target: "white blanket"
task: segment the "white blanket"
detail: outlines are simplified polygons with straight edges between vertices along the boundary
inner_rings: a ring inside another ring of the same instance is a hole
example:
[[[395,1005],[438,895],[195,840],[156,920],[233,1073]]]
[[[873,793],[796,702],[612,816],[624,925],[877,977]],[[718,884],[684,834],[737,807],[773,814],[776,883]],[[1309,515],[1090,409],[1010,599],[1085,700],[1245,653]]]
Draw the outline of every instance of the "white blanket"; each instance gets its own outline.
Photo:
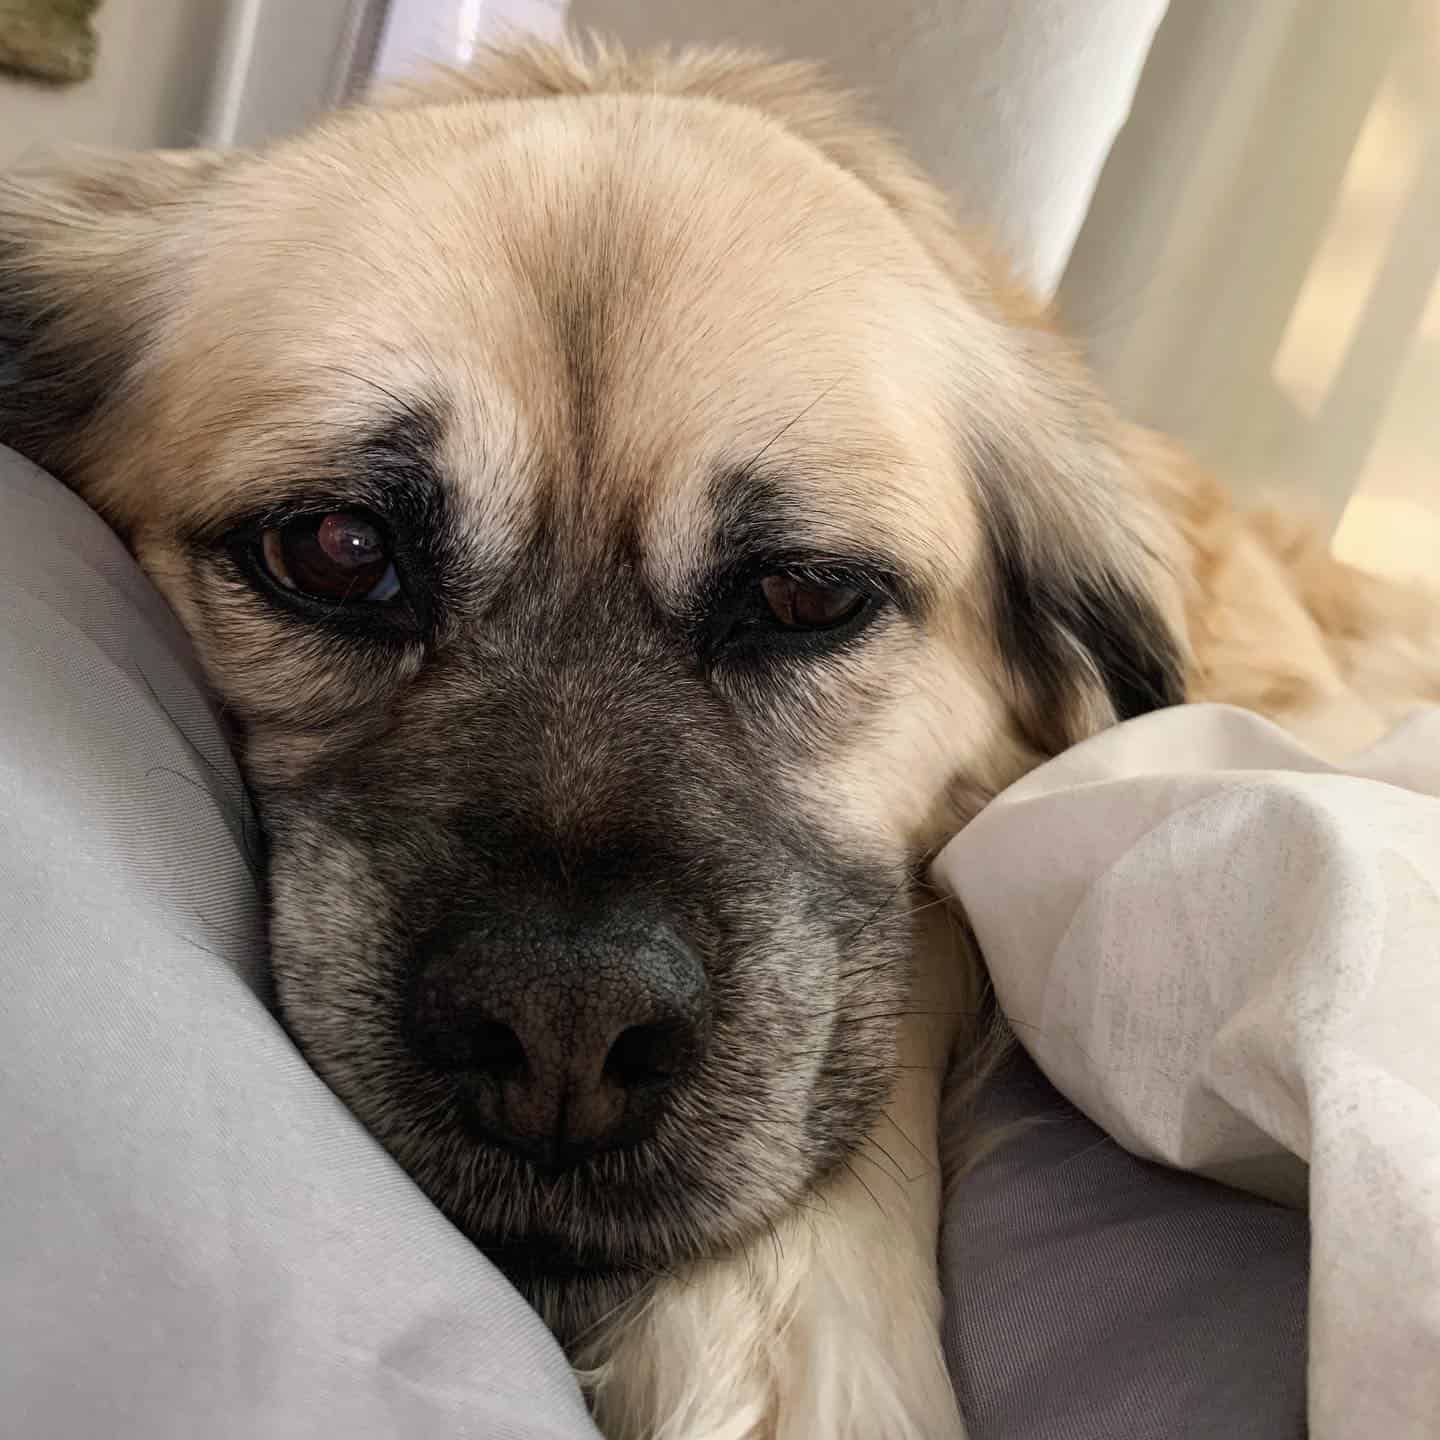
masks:
[[[1416,715],[1380,745],[1341,768],[1322,763],[1269,723],[1238,710],[1195,706],[1159,713],[1107,732],[1033,773],[990,805],[936,860],[934,879],[964,903],[1017,1036],[1060,1090],[1132,1152],[1310,1209],[1312,1238],[1309,1382],[1310,1428],[1316,1440],[1403,1440],[1440,1435],[1440,709]]]

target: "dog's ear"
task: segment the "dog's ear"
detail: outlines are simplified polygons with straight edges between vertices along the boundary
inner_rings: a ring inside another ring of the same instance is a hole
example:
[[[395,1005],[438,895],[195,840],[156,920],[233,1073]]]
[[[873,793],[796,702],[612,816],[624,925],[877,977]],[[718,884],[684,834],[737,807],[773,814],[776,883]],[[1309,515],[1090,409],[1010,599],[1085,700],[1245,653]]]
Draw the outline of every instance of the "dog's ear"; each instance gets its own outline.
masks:
[[[86,155],[61,169],[0,175],[0,441],[63,475],[90,447],[103,413],[125,391],[146,344],[184,280],[185,230],[195,199],[227,161],[218,152],[184,151],[125,155]]]
[[[1076,457],[1076,469],[1063,474],[1066,447],[1061,443],[1058,454],[1036,455],[1022,473],[1014,459],[983,451],[973,469],[982,529],[987,611],[1023,736],[1041,754],[1054,754],[1108,725],[1185,701],[1186,654],[1180,599],[1167,554],[1174,549],[1166,524],[1121,456],[1106,449]]]

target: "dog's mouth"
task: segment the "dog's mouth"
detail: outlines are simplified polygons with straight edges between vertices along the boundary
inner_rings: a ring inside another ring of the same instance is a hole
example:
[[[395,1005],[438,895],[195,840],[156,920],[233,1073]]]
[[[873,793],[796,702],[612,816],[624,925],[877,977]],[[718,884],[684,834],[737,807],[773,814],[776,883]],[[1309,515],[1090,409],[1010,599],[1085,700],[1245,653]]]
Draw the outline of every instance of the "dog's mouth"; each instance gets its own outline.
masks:
[[[508,1156],[542,1190],[604,1181],[596,1173],[596,1166],[606,1166],[607,1158],[624,1149],[628,1168],[637,1178],[650,1172],[643,1146],[638,1150],[627,1146],[627,1132],[622,1130],[603,1141],[567,1139],[553,1133],[530,1136],[522,1144],[500,1132],[493,1104],[464,1084],[457,1084],[452,1114],[458,1127],[471,1143]]]
[[[624,1255],[578,1246],[559,1233],[539,1232],[520,1238],[480,1234],[470,1237],[565,1345],[577,1341],[598,1320],[646,1293],[650,1285],[672,1268],[658,1257],[648,1262],[632,1254]]]
[[[577,1247],[567,1238],[558,1234],[537,1234],[520,1239],[479,1236],[477,1245],[518,1288],[527,1290],[543,1284],[583,1284],[587,1282],[641,1282],[656,1275],[662,1267],[596,1250]]]
[[[703,1229],[702,1186],[691,1169],[670,1159],[650,1140],[633,1147],[594,1148],[569,1157],[518,1152],[513,1144],[501,1142],[470,1115],[462,1097],[451,1107],[454,1140],[489,1172],[487,1189],[499,1202],[478,1210],[467,1204],[448,1171],[437,1174],[422,1164],[411,1172],[451,1220],[526,1296],[630,1291],[708,1248],[697,1236]]]

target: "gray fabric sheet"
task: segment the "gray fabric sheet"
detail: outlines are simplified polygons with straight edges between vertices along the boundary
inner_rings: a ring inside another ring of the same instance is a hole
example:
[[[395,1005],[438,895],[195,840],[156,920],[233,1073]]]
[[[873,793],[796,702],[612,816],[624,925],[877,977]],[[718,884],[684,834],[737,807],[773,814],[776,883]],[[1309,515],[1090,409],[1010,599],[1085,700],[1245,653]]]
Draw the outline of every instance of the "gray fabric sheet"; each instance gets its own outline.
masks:
[[[1304,1214],[1131,1156],[1066,1102],[1021,1052],[982,1099],[981,1124],[999,1131],[1022,1122],[979,1170],[948,1190],[941,1250],[946,1286],[946,1356],[973,1440],[1287,1440],[1305,1435],[1308,1222]]]
[[[0,1298],[0,1433],[15,1440],[300,1440],[304,1437],[573,1440],[596,1436],[559,1348],[503,1277],[451,1227],[306,1066],[262,1001],[258,892],[245,860],[248,818],[240,788],[177,624],[103,523],[46,475],[0,449]]]

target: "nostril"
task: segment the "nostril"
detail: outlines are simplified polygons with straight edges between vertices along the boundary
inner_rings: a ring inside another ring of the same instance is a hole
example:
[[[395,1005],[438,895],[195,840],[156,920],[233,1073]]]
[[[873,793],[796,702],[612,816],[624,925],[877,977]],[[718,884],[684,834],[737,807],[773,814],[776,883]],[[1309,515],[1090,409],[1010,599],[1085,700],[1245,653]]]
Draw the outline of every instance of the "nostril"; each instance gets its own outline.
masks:
[[[525,1068],[527,1061],[526,1052],[518,1036],[511,1027],[500,1022],[482,1021],[473,1027],[470,1037],[471,1065],[486,1070],[500,1078],[518,1073]]]
[[[517,1034],[509,1025],[489,1020],[470,1020],[464,1023],[433,1027],[426,1033],[423,1048],[430,1063],[443,1070],[481,1071],[502,1080],[521,1073],[527,1065],[526,1052]]]
[[[628,1027],[614,1041],[604,1061],[603,1072],[607,1078],[626,1090],[668,1082],[674,1079],[693,1051],[693,1033],[690,1026],[682,1022],[661,1022]]]

